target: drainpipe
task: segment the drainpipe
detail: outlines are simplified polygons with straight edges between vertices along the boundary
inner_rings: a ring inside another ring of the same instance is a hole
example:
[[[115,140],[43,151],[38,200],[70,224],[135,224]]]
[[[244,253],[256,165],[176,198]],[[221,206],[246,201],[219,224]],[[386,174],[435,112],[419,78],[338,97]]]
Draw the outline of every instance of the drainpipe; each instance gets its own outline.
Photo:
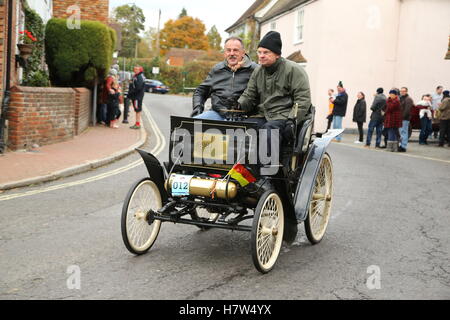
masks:
[[[5,128],[8,109],[9,108],[10,98],[11,63],[12,53],[12,30],[13,26],[12,24],[13,4],[13,0],[8,0],[8,17],[7,21],[8,25],[7,30],[8,30],[7,37],[7,44],[6,75],[6,81],[2,104],[2,108],[0,116],[0,154],[4,153],[6,147],[5,138]]]

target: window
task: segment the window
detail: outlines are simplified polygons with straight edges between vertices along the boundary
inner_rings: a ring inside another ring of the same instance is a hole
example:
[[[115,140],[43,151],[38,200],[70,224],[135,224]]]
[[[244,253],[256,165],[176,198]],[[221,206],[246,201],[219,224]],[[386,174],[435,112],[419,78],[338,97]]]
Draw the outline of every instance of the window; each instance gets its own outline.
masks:
[[[277,27],[276,21],[272,21],[270,24],[270,31],[275,31],[276,29],[276,25]]]
[[[301,9],[297,11],[295,25],[295,34],[294,43],[298,43],[303,41],[304,31],[304,9]]]

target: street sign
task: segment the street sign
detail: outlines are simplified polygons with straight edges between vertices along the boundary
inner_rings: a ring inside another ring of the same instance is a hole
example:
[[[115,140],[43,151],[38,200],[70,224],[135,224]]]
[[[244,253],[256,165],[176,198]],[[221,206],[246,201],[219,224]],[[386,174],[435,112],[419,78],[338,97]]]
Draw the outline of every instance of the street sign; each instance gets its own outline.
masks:
[[[159,74],[160,70],[160,68],[158,67],[153,67],[152,72],[154,74]]]

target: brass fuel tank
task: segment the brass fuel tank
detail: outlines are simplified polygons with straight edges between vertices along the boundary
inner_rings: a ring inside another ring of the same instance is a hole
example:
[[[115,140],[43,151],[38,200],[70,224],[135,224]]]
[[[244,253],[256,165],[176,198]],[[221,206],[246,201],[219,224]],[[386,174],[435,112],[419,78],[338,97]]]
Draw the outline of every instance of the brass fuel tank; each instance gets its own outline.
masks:
[[[237,185],[233,182],[227,182],[227,180],[222,180],[211,178],[200,178],[194,177],[190,179],[189,188],[189,194],[196,196],[211,197],[209,198],[216,197],[222,199],[234,199],[237,195]],[[175,174],[172,174],[166,182],[165,185],[166,190],[171,194],[172,186]],[[214,196],[212,195],[214,190]]]

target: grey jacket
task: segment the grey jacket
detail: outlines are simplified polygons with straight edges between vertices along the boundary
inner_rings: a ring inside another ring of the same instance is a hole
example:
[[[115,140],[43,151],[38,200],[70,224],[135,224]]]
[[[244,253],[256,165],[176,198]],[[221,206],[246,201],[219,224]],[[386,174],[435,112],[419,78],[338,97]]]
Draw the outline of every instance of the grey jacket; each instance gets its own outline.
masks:
[[[251,61],[247,54],[244,58],[245,60],[243,66],[234,72],[229,68],[226,61],[223,61],[214,66],[203,83],[195,90],[193,97],[193,109],[200,105],[203,111],[206,100],[211,97],[212,109],[217,112],[223,115],[225,110],[234,108],[238,99],[246,88],[251,75],[257,64]]]
[[[370,119],[374,121],[382,121],[384,117],[383,116],[381,112],[381,111],[385,109],[386,105],[387,97],[383,94],[377,94],[375,97],[371,107],[372,112],[371,117]]]

